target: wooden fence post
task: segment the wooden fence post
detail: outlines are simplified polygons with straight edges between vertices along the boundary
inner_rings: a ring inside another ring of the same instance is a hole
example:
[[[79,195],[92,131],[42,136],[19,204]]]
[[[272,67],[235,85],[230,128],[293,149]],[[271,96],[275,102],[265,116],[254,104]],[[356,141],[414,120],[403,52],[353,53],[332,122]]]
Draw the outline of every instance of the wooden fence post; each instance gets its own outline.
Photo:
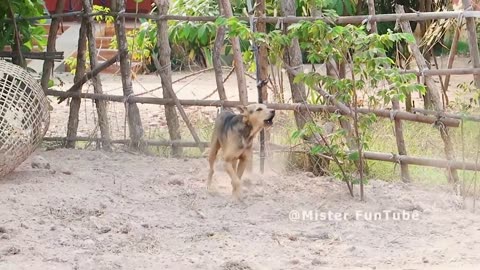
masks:
[[[107,112],[107,103],[104,101],[96,100],[95,103],[98,116],[98,124],[99,124],[102,141],[101,144],[103,149],[109,151],[111,150],[110,137],[110,130],[108,117]],[[95,35],[94,22],[93,17],[87,17],[87,36],[89,52],[90,68],[92,71],[98,66],[97,53]],[[98,75],[93,76],[92,80],[95,93],[99,94],[103,94],[103,89],[101,81],[100,74],[96,74]],[[86,13],[92,13],[92,8],[90,0],[83,0],[83,7]]]
[[[430,99],[432,105],[436,111],[443,111],[443,105],[440,98],[438,89],[433,79],[429,76],[424,76],[426,84]],[[448,160],[455,160],[455,155],[452,142],[448,133],[448,128],[441,124],[439,127],[441,137],[444,143],[444,147],[446,156]],[[427,65],[426,61],[419,49],[417,43],[410,43],[409,46],[416,61],[420,71],[424,71],[429,69]],[[409,21],[400,21],[400,25],[403,32],[412,34],[412,30]],[[448,173],[448,178],[450,182],[458,182],[458,174],[456,169],[450,169]],[[399,14],[404,14],[404,8],[400,5],[396,5],[396,12]]]
[[[477,36],[475,18],[466,18],[466,26],[468,34],[469,44],[469,48],[470,56],[472,59],[474,69],[475,68],[480,68],[480,59],[478,43]],[[480,74],[474,74],[474,83],[477,90],[480,89]],[[464,10],[468,10],[472,9],[471,1],[469,0],[462,0]]]
[[[84,75],[86,70],[86,58],[87,36],[87,17],[82,17],[81,24],[79,32],[79,36],[77,50],[77,63],[75,71],[74,83],[78,82]],[[75,148],[76,141],[69,139],[71,138],[75,138],[77,135],[78,126],[79,122],[79,112],[81,103],[81,99],[73,96],[70,103],[69,116],[67,127],[67,133],[66,148]],[[77,93],[81,93],[82,87],[77,88],[73,92]]]
[[[144,131],[143,128],[139,110],[137,104],[128,102],[128,99],[133,95],[133,91],[131,73],[131,63],[128,54],[128,49],[125,25],[125,17],[117,17],[115,21],[115,30],[118,47],[120,54],[120,67],[123,90],[123,92],[125,99],[125,108],[128,120],[129,132],[132,144],[131,147],[138,149],[141,147],[141,143]],[[120,13],[125,11],[125,0],[112,0],[112,10]]]
[[[401,120],[397,118],[393,117],[394,124],[395,128],[395,134],[397,146],[397,150],[400,155],[407,155],[406,147],[403,132],[403,124]],[[401,171],[401,178],[403,182],[409,182],[411,181],[410,177],[409,168],[407,164],[400,163]],[[376,13],[374,0],[368,0],[368,7],[369,15],[374,16]],[[392,101],[392,108],[394,112],[400,110],[399,100],[395,98]],[[377,33],[377,23],[374,21],[370,21],[370,33]]]
[[[46,52],[56,52],[56,41],[59,25],[63,17],[54,17],[51,22],[48,36]],[[50,80],[54,65],[54,59],[47,59],[49,60],[44,60],[41,81],[41,86],[45,92],[48,88],[48,84]],[[56,4],[55,14],[59,14],[63,13],[65,0],[58,0]]]
[[[237,79],[239,95],[239,99],[242,104],[246,105],[248,102],[248,95],[245,76],[245,70],[241,51],[240,42],[238,37],[233,37],[231,39],[235,70]],[[232,8],[229,0],[221,0],[225,18],[229,18],[233,17]]]
[[[268,93],[267,89],[268,79],[268,69],[269,65],[267,48],[265,44],[261,44],[257,46],[256,59],[256,72],[257,82],[258,102],[261,103],[268,102]],[[262,130],[259,137],[260,143],[260,164],[261,172],[264,173],[265,146],[265,142],[270,142],[270,132],[267,130]],[[258,17],[264,17],[266,12],[266,5],[265,0],[258,0],[252,2],[256,3],[256,6],[254,14]],[[256,31],[262,33],[266,33],[266,22],[257,22],[255,25]]]
[[[214,44],[213,55],[212,59],[214,70],[217,88],[220,100],[227,100],[223,80],[223,76],[221,58],[221,53],[223,48],[225,37],[225,26],[219,26],[217,30]],[[220,16],[224,15],[224,11],[222,5],[222,1],[218,0],[219,12]]]
[[[171,50],[168,37],[168,21],[162,20],[157,22],[157,45],[159,49],[159,57],[160,69],[157,68],[157,72],[160,74],[163,93],[164,98],[172,98],[170,93],[173,93],[171,67]],[[177,113],[174,106],[169,105],[165,105],[165,112],[169,133],[171,140],[179,140],[181,139],[179,123]],[[155,0],[157,7],[157,11],[159,16],[168,14],[169,0]],[[172,156],[181,156],[183,152],[182,148],[175,146],[172,149]]]

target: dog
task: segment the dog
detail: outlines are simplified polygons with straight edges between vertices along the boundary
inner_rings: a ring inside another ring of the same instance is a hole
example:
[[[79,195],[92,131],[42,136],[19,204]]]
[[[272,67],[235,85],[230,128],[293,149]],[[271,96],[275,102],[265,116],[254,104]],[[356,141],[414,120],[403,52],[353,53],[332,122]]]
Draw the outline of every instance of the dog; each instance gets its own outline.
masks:
[[[210,150],[208,159],[209,163],[209,171],[207,183],[207,189],[212,191],[212,179],[214,172],[214,166],[219,150],[222,149],[222,153],[225,169],[231,179],[232,188],[232,194],[235,199],[239,199],[241,190],[241,178],[247,166],[249,167],[252,161],[253,149],[253,141],[256,136],[263,128],[272,126],[275,115],[275,110],[269,109],[263,104],[250,104],[250,105],[237,107],[241,114],[237,114],[226,110],[221,112],[218,116],[215,122],[214,132],[212,136]]]

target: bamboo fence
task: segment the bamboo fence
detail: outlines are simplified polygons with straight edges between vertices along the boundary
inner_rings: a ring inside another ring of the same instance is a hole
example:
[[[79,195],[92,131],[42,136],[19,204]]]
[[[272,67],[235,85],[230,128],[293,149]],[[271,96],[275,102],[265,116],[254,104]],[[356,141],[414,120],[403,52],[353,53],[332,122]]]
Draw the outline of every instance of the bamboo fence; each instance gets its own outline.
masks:
[[[99,15],[109,15],[115,17],[115,23],[119,52],[116,56],[97,66],[94,61],[90,72],[78,76],[74,84],[68,91],[46,90],[47,95],[57,97],[62,101],[69,97],[73,100],[90,99],[100,102],[124,102],[129,118],[130,133],[133,138],[120,140],[111,140],[106,134],[102,134],[102,138],[88,138],[76,136],[76,126],[74,132],[69,132],[67,138],[56,137],[44,138],[45,141],[63,141],[71,146],[77,141],[92,141],[103,145],[118,144],[133,144],[136,148],[145,145],[176,147],[197,147],[201,149],[208,146],[207,142],[200,141],[193,127],[189,124],[189,130],[196,141],[186,142],[171,136],[172,140],[158,141],[139,140],[143,131],[136,104],[152,104],[165,105],[167,109],[176,106],[185,122],[189,123],[188,117],[183,110],[183,106],[214,107],[234,107],[247,102],[243,87],[239,81],[241,101],[231,101],[227,100],[221,83],[222,79],[221,68],[215,67],[219,100],[179,100],[170,89],[165,90],[169,95],[165,98],[141,97],[134,95],[131,89],[131,75],[127,68],[130,63],[128,59],[128,50],[125,39],[126,33],[124,23],[126,18],[142,18],[162,22],[172,20],[181,21],[214,22],[219,17],[205,16],[198,17],[161,14],[143,14],[120,12],[116,9],[109,13],[99,12],[93,12],[85,5],[86,11],[63,13],[27,18],[16,18],[12,21],[25,20],[34,21],[42,19],[68,17],[82,17],[81,38],[88,36],[90,40],[94,32],[91,17]],[[414,113],[399,110],[397,105],[393,110],[387,110],[360,108],[351,108],[339,102],[318,86],[316,90],[333,105],[313,105],[299,102],[292,104],[266,103],[268,107],[278,110],[322,112],[339,113],[352,118],[358,113],[363,114],[372,113],[376,116],[398,121],[410,121],[428,124],[434,124],[446,127],[458,127],[463,120],[480,122],[480,116],[469,116],[444,112],[439,106],[436,110],[415,109]],[[457,11],[427,12],[384,14],[374,14],[358,16],[342,16],[334,18],[329,18],[321,16],[303,17],[284,16],[280,17],[267,17],[261,14],[253,13],[248,17],[238,17],[252,24],[289,24],[304,21],[322,20],[337,24],[360,24],[380,22],[397,22],[437,20],[441,19],[464,18],[469,22],[468,32],[470,40],[476,40],[476,33],[470,31],[475,18],[480,18],[480,11]],[[480,171],[480,164],[452,160],[431,159],[386,153],[363,152],[361,156],[366,159],[398,163],[404,165],[412,164],[416,165],[451,169],[470,170]],[[81,89],[84,83],[91,79],[100,84],[99,72],[118,61],[122,64],[121,72],[124,89],[124,96],[101,94],[101,90],[96,93],[82,93]],[[473,57],[475,66],[471,68],[456,68],[431,70],[419,64],[419,70],[404,70],[405,73],[414,73],[418,76],[428,78],[434,76],[468,74],[474,74],[477,85],[480,72],[478,46]],[[158,63],[162,77],[162,84],[172,84],[170,72],[163,73],[164,68],[161,64],[165,63],[170,66],[170,53],[159,55]],[[78,109],[72,109],[69,118],[69,127],[78,125]],[[58,59],[59,54],[53,51],[45,52],[44,59]],[[78,55],[85,55],[86,46],[81,46]],[[112,0],[120,7],[122,6],[122,0]],[[168,127],[171,132],[178,123],[174,123]],[[165,0],[156,0],[157,4],[165,5]],[[294,76],[296,72],[286,67],[290,74]],[[221,14],[231,16],[224,8]],[[164,33],[159,30],[158,37],[163,37]],[[164,42],[159,46],[167,46],[168,42]],[[166,24],[159,23],[160,28]],[[263,91],[259,88],[259,94]]]

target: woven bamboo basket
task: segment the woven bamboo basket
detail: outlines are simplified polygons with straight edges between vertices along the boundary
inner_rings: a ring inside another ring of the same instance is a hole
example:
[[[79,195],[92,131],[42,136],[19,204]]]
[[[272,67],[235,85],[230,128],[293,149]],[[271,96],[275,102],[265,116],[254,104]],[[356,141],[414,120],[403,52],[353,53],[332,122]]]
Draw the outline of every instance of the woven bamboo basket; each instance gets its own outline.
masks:
[[[48,101],[40,85],[36,79],[25,70],[18,66],[2,60],[0,60],[0,177],[4,176],[12,171],[28,158],[40,144],[43,137],[48,129],[49,121]]]

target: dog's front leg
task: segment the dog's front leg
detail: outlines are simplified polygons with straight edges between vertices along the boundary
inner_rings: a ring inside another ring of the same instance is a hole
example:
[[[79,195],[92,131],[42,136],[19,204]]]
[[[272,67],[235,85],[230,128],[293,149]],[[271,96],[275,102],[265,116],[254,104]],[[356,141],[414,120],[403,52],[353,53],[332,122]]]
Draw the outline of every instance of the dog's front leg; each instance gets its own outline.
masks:
[[[241,185],[241,181],[239,177],[238,177],[234,168],[234,165],[238,164],[236,159],[234,160],[226,160],[225,163],[225,169],[231,179],[232,189],[232,194],[235,199],[239,199],[240,197]]]

